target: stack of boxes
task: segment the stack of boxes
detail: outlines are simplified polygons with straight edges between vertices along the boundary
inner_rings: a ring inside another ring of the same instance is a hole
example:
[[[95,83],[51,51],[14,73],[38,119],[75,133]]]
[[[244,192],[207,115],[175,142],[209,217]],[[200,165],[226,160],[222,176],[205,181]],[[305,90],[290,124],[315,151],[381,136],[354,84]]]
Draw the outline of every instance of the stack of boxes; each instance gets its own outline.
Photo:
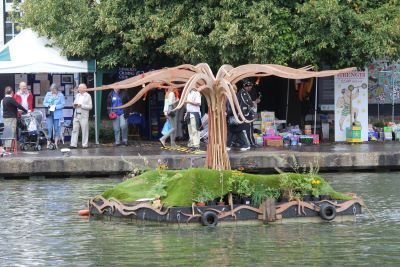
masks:
[[[271,146],[283,146],[283,141],[281,136],[277,135],[277,134],[274,123],[275,117],[275,112],[264,111],[260,113],[261,119],[261,130],[264,134],[263,139],[264,145]]]
[[[282,133],[278,133],[275,126],[275,112],[265,111],[260,112],[260,126],[262,134],[262,141],[264,146],[282,146],[285,144],[286,146],[290,145],[294,146],[300,144],[320,144],[319,134],[312,134],[312,125],[305,125],[304,132],[301,131],[298,126],[292,127],[288,127],[286,132]],[[256,141],[259,140],[261,142],[260,136],[255,135]],[[301,134],[304,133],[304,135]]]
[[[392,127],[388,126],[384,127],[384,140],[392,140]]]
[[[261,119],[261,132],[266,134],[267,130],[271,129],[272,126],[275,119],[275,112],[263,111],[262,111],[260,115]]]

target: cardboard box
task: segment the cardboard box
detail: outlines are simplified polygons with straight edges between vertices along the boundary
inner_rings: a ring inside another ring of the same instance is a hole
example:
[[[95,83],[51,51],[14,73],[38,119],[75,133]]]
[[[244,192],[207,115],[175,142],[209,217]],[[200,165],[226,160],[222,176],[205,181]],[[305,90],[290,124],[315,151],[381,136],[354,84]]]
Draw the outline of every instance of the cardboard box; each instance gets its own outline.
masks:
[[[349,142],[356,143],[360,143],[361,141],[361,127],[357,126],[353,126],[351,127],[347,127],[346,130],[346,141]]]
[[[384,132],[384,139],[388,141],[391,141],[392,139],[392,132]]]
[[[275,119],[275,112],[263,111],[260,113],[261,121],[264,122],[273,122]]]
[[[268,140],[267,138],[266,142],[267,146],[279,147],[283,146],[283,142],[282,138],[281,140]]]
[[[391,134],[392,130],[392,127],[384,127],[384,132],[387,133],[385,132],[390,132]]]
[[[282,137],[278,135],[270,135],[262,137],[265,139],[263,140],[282,140]]]
[[[281,136],[278,136],[274,135],[272,136],[263,136],[264,144],[264,145],[269,146],[283,146],[283,141]]]
[[[313,144],[319,144],[320,142],[319,134],[312,134],[309,136],[313,138]]]
[[[313,137],[309,136],[301,136],[300,139],[300,143],[305,145],[309,145],[313,144]]]
[[[266,133],[267,130],[274,127],[272,127],[272,122],[268,122],[262,121],[261,124],[261,131],[262,133]]]

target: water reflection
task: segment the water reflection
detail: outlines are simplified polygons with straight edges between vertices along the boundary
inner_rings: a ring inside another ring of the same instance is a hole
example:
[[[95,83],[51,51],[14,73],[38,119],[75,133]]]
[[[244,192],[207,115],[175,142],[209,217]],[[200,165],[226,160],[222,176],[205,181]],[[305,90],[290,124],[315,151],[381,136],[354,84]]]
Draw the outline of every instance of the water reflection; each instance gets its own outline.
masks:
[[[352,191],[364,197],[367,204],[379,221],[375,222],[366,214],[359,216],[356,223],[333,223],[218,227],[214,229],[202,228],[175,227],[139,225],[127,220],[90,220],[77,216],[77,210],[84,208],[88,198],[121,181],[117,179],[69,179],[30,181],[26,180],[0,181],[0,199],[3,204],[3,212],[0,216],[0,224],[3,230],[0,240],[0,266],[127,266],[250,266],[285,266],[289,265],[328,266],[352,265],[363,266],[374,265],[393,266],[400,265],[398,250],[400,239],[399,221],[400,213],[398,209],[400,202],[396,196],[400,181],[396,178],[399,173],[347,173],[343,174],[323,174],[340,191]]]

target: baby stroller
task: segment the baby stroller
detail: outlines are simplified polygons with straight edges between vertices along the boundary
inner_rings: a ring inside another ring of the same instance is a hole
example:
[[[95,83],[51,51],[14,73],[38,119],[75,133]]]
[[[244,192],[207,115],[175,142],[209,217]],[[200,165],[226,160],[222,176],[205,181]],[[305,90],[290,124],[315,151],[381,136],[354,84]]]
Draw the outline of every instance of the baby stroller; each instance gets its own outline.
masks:
[[[201,128],[202,130],[200,132],[200,139],[203,143],[207,144],[208,142],[208,114],[206,113],[202,116],[201,121]]]
[[[41,127],[43,118],[43,114],[39,111],[33,111],[33,112],[26,114],[21,115],[19,132],[20,130],[20,149],[23,151],[33,147],[35,150],[40,151],[47,142],[47,138],[44,132]]]

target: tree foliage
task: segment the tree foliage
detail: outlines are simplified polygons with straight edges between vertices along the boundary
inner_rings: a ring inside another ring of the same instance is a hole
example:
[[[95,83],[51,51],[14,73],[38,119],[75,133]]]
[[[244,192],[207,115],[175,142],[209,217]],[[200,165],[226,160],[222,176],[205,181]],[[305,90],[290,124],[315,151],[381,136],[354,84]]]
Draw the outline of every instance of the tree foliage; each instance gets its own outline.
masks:
[[[225,64],[238,65],[248,63],[272,63],[296,66],[311,64],[318,66],[328,64],[334,67],[361,66],[375,58],[400,58],[400,3],[396,0],[379,1],[375,0],[264,0],[260,1],[238,0],[204,0],[200,1],[176,0],[148,0],[144,1],[130,0],[26,0],[17,7],[22,11],[22,16],[18,19],[23,27],[30,27],[42,35],[51,38],[55,44],[61,47],[66,55],[97,59],[100,66],[110,68],[117,66],[143,65],[156,66],[167,66],[185,63],[196,64],[200,62],[206,62],[215,67]]]

